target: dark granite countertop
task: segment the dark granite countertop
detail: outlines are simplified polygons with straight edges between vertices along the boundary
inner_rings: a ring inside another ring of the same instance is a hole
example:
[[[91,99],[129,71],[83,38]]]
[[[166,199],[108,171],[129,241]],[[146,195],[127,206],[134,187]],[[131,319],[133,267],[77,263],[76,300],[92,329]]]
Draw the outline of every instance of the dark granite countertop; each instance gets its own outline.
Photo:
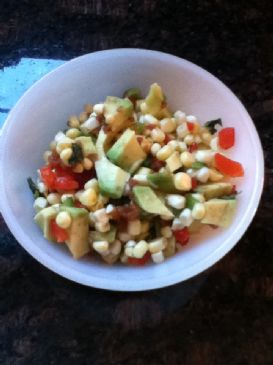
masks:
[[[273,206],[273,123],[273,4],[271,0],[249,1],[199,0],[169,1],[165,0],[127,1],[50,0],[46,1],[30,0],[2,0],[0,4],[0,67],[17,63],[21,57],[34,57],[67,59],[96,50],[120,47],[138,47],[160,50],[180,56],[198,64],[214,74],[227,84],[243,102],[254,120],[262,141],[266,164],[265,188],[259,209],[249,229],[237,245],[228,255],[206,272],[191,280],[165,289],[142,293],[116,293],[97,290],[77,285],[54,274],[39,264],[23,250],[10,233],[2,218],[0,218],[0,364],[7,365],[58,364],[173,365],[273,365],[273,230],[272,220]]]

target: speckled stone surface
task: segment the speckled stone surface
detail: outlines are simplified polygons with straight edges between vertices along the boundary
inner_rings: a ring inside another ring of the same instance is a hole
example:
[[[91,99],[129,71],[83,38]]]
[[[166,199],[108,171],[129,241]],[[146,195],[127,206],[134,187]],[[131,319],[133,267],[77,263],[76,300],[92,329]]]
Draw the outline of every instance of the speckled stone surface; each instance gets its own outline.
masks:
[[[227,84],[244,103],[254,120],[262,141],[266,164],[265,188],[260,206],[251,226],[235,248],[228,255],[206,272],[191,280],[165,289],[144,293],[129,294],[106,292],[77,285],[58,276],[43,267],[27,254],[15,240],[0,217],[0,365],[58,364],[135,365],[273,365],[273,202],[273,129],[272,125],[273,109],[273,2],[268,0],[252,1],[197,0],[171,1],[125,1],[49,0],[45,2],[32,0],[0,1],[0,67],[17,63],[21,57],[39,57],[68,59],[87,52],[116,47],[140,47],[165,51],[188,59],[207,69]]]

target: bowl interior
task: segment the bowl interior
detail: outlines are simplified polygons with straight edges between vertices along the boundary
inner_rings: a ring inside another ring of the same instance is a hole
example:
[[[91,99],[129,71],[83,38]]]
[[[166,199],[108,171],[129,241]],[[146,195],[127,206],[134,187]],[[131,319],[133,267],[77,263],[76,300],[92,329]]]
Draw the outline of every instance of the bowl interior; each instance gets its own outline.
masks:
[[[20,100],[10,114],[4,128],[1,140],[1,206],[2,212],[11,230],[19,242],[37,259],[51,269],[68,278],[87,285],[116,290],[143,290],[165,286],[185,279],[202,271],[215,262],[231,249],[245,231],[255,212],[260,196],[263,178],[263,160],[260,143],[255,129],[249,116],[237,98],[218,80],[202,69],[184,60],[158,52],[139,50],[113,50],[86,55],[69,62],[49,74],[33,86]],[[145,94],[152,82],[157,82],[162,86],[172,110],[178,109],[197,116],[201,122],[221,117],[225,126],[234,126],[236,130],[236,145],[229,154],[233,158],[240,161],[245,167],[245,177],[235,183],[241,192],[235,219],[231,227],[225,230],[215,230],[209,229],[200,235],[193,236],[192,243],[181,253],[159,265],[151,265],[140,269],[126,266],[109,266],[87,260],[74,261],[64,246],[49,243],[43,238],[39,229],[33,221],[33,199],[25,181],[28,176],[36,177],[36,170],[43,164],[42,155],[56,132],[64,127],[69,115],[79,113],[86,102],[96,103],[104,100],[107,95],[121,95],[125,89],[134,86],[139,87]]]

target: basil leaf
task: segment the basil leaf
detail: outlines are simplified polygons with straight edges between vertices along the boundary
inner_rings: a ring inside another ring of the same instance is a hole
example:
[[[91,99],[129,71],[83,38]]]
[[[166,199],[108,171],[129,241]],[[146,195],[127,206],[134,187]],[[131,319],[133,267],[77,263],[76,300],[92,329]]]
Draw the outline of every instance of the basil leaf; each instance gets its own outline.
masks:
[[[43,196],[39,191],[37,186],[34,182],[31,177],[28,177],[27,179],[28,185],[35,199],[41,196]]]
[[[76,164],[82,161],[83,159],[83,154],[82,149],[77,143],[73,143],[72,146],[72,155],[68,161],[69,164],[72,165]]]
[[[222,126],[222,121],[219,117],[219,119],[211,120],[206,122],[204,126],[209,130],[211,134],[215,134],[217,132],[216,125],[218,125]]]
[[[196,170],[201,169],[201,168],[206,166],[204,163],[197,161],[193,163],[191,167],[192,169]]]

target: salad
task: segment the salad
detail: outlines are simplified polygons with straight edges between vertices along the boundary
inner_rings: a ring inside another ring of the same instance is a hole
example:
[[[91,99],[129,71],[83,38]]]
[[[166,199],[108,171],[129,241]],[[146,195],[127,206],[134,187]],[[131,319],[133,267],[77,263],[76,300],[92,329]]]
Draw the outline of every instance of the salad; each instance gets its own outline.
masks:
[[[71,116],[67,123],[68,127],[56,134],[44,156],[45,165],[38,170],[38,178],[36,182],[28,177],[28,184],[35,198],[34,207],[36,214],[34,219],[42,231],[45,238],[57,244],[65,244],[76,260],[88,254],[99,257],[109,264],[117,262],[134,265],[143,265],[149,262],[159,263],[181,251],[190,240],[191,235],[208,225],[214,228],[227,227],[231,224],[236,208],[237,193],[235,184],[230,179],[244,176],[244,170],[241,164],[227,157],[225,152],[235,144],[235,128],[223,127],[221,119],[210,120],[201,125],[195,116],[186,114],[180,110],[173,112],[169,109],[166,98],[160,86],[156,83],[151,85],[147,96],[143,98],[137,88],[126,90],[122,98],[109,95],[104,102],[95,105],[87,104],[80,116]]]

